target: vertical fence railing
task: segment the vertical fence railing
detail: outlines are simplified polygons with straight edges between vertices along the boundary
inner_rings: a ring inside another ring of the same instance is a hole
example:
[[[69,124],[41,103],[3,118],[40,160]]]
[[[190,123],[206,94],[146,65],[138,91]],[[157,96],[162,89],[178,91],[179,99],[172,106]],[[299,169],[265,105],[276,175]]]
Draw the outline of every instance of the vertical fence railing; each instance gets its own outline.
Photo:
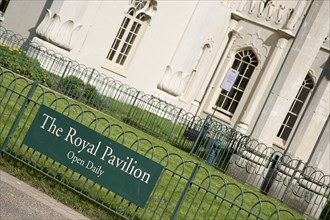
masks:
[[[229,175],[242,182],[258,189],[262,192],[277,199],[290,207],[314,218],[318,218],[324,208],[323,215],[328,212],[326,207],[329,202],[329,196],[330,176],[324,174],[312,177],[306,170],[307,165],[303,164],[301,160],[297,160],[274,150],[261,143],[257,140],[252,139],[239,133],[234,130],[223,127],[207,117],[190,152],[203,160],[207,163],[216,167],[225,172]]]
[[[37,81],[43,81],[50,87],[69,96],[99,109],[109,109],[108,113],[113,113],[129,121],[131,125],[135,126],[145,131],[165,140],[171,140],[178,148],[182,144],[184,145],[183,149],[189,151],[193,143],[189,139],[185,132],[188,128],[194,118],[179,120],[180,116],[186,117],[185,115],[190,114],[181,109],[148,95],[141,94],[141,92],[122,84],[117,81],[99,73],[94,69],[89,68],[52,51],[40,46],[2,28],[0,31],[1,42],[11,48],[19,48],[25,54],[16,54],[22,64],[29,62],[39,62],[41,67],[45,70],[37,74],[43,79]],[[95,75],[99,78],[104,80],[96,80]],[[100,85],[107,81],[107,85]],[[172,112],[181,112],[177,115]],[[33,71],[39,71],[37,68]],[[77,79],[71,78],[76,77]]]
[[[18,113],[16,117],[15,118],[14,122],[9,131],[8,134],[5,139],[3,144],[0,147],[0,152],[5,150],[8,144],[12,137],[15,130],[18,126],[21,119],[22,118],[25,111],[28,106],[28,104],[33,95],[35,91],[37,86],[37,82],[34,82],[31,87]]]
[[[171,220],[177,219],[178,214],[186,198],[193,181],[194,181],[195,178],[200,167],[200,163],[197,163],[194,168],[189,179],[188,180],[177,204],[175,207],[175,208],[171,217]]]
[[[72,63],[70,60],[66,65],[64,70],[61,76],[60,80],[57,85],[56,90],[60,90],[59,89],[63,80],[66,76],[67,73],[69,69],[69,67]]]
[[[135,105],[138,100],[140,93],[140,91],[137,91],[136,95],[133,97],[133,99],[132,103],[130,107],[130,110],[128,111],[127,118],[129,119],[131,118],[131,114],[134,114],[135,110]]]
[[[37,60],[42,68],[50,72],[42,72],[38,75],[43,76],[50,74],[48,79],[45,79],[45,83],[52,88],[59,87],[59,91],[94,107],[105,110],[106,113],[115,114],[117,118],[125,119],[128,123],[141,129],[174,145],[194,154],[202,159],[226,172],[229,167],[237,166],[245,170],[246,175],[242,175],[248,179],[243,181],[251,181],[251,174],[259,178],[257,188],[261,186],[269,167],[262,163],[270,159],[271,149],[264,154],[265,151],[255,147],[249,147],[248,143],[253,141],[238,132],[234,131],[223,125],[213,125],[205,130],[205,123],[207,120],[192,116],[188,113],[164,102],[147,95],[140,95],[140,92],[130,87],[99,73],[94,69],[88,68],[58,54],[48,51],[44,48],[40,47],[34,43],[27,42],[21,37],[0,27],[0,42],[7,47],[0,46],[1,50],[12,50],[9,48],[24,48],[25,53],[21,53],[17,50],[11,51],[18,59],[20,64],[24,64],[26,60],[25,56]],[[83,82],[81,90],[69,83],[64,83],[70,76],[75,77]],[[107,81],[106,85],[97,85],[94,79],[96,76],[105,80],[101,80],[102,84]],[[89,91],[98,91],[91,94],[86,94],[87,86],[91,86]],[[0,61],[1,62],[6,58],[5,54]],[[174,112],[181,112],[177,115],[172,113]],[[217,149],[220,145],[222,149]]]
[[[229,219],[238,218],[248,218],[248,216],[260,216],[260,220],[271,216],[269,210],[263,209],[256,214],[252,207],[263,205],[261,198],[253,192],[245,192],[236,184],[227,183],[221,176],[209,174],[206,168],[197,163],[185,160],[181,155],[168,153],[164,147],[156,147],[149,141],[141,141],[135,134],[133,140],[127,142],[128,137],[123,139],[122,136],[132,134],[132,132],[112,133],[107,132],[110,126],[119,127],[119,125],[108,123],[104,115],[98,116],[91,110],[85,110],[76,104],[72,105],[69,100],[64,97],[57,97],[55,93],[47,90],[36,83],[27,82],[19,83],[22,78],[17,78],[10,72],[0,73],[0,96],[7,96],[5,100],[1,100],[0,104],[6,108],[1,108],[0,117],[0,122],[6,117],[15,117],[14,123],[6,125],[5,129],[10,131],[1,134],[0,139],[6,135],[1,151],[7,155],[46,175],[54,180],[107,209],[126,219],[134,219],[135,217],[143,219],[179,219],[183,216],[188,219],[207,219],[225,216]],[[163,164],[165,168],[145,208],[140,208],[126,200],[73,171],[31,148],[21,143],[41,103],[44,104],[93,129],[120,142],[129,148],[131,148],[157,162]],[[278,208],[272,201],[266,202],[272,204],[272,211],[278,213],[277,219],[297,219],[290,211]],[[21,87],[30,89],[26,95],[16,96],[8,96],[9,85],[17,85],[11,92],[15,90],[22,91]],[[11,111],[12,105],[3,105],[5,103],[15,103],[18,98],[24,98],[23,102],[16,106],[17,114],[7,115]],[[237,197],[247,198],[250,194],[256,195],[252,198],[254,206],[248,201],[237,204]],[[195,208],[189,204],[198,203]],[[94,124],[101,119],[103,123]]]
[[[178,122],[178,121],[181,116],[183,110],[181,107],[175,118],[173,121],[172,125],[169,126],[169,128],[168,135],[166,140],[168,143],[170,139],[172,134],[174,131],[175,130],[175,126]]]
[[[300,160],[298,160],[298,162],[296,166],[295,165],[294,170],[291,176],[291,177],[288,182],[287,187],[286,187],[282,196],[280,200],[282,202],[283,202],[286,195],[287,195],[288,191],[291,187],[294,179],[296,178],[296,174],[299,172],[300,166],[302,161]]]

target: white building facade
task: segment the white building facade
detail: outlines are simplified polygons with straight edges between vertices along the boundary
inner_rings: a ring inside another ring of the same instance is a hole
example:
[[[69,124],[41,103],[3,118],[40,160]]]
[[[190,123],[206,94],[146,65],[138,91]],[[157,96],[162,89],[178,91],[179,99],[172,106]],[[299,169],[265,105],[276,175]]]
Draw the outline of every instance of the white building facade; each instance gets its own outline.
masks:
[[[330,82],[329,63],[329,19],[330,3],[326,0],[271,0],[173,1],[151,0],[99,1],[67,1],[43,0],[37,1],[1,0],[0,6],[2,26],[45,47],[95,69],[137,89],[160,98],[170,103],[202,117],[210,115],[229,126],[266,144],[315,166],[329,174],[330,170],[329,120]],[[224,81],[235,82],[230,89],[224,87]],[[227,77],[231,72],[237,75],[234,80]]]

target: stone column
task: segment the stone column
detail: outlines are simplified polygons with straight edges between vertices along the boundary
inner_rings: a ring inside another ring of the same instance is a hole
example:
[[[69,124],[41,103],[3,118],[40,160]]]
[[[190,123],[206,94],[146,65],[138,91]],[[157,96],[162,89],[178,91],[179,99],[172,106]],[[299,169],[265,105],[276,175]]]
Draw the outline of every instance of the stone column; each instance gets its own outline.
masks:
[[[269,96],[264,106],[256,127],[256,132],[255,137],[269,145],[273,144],[275,142],[277,134],[288,111],[305,77],[312,65],[314,60],[317,55],[324,40],[327,35],[329,26],[329,20],[323,18],[328,17],[329,9],[327,6],[327,1],[314,1],[304,22],[281,69]]]

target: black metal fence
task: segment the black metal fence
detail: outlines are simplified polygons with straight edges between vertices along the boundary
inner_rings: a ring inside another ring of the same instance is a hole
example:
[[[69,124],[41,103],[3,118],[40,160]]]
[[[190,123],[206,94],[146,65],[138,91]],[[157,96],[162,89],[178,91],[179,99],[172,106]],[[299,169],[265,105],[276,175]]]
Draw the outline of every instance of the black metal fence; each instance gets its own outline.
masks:
[[[168,152],[166,148],[154,145],[150,140],[142,138],[132,131],[126,131],[121,125],[112,123],[112,118],[102,113],[80,104],[38,84],[6,70],[0,69],[0,152],[25,164],[105,208],[127,219],[299,219],[290,211],[270,200],[263,194],[243,189],[237,184],[226,181],[222,175],[210,173],[207,168],[198,163],[186,159],[180,155]],[[149,199],[145,208],[141,208],[62,164],[26,145],[22,142],[41,104],[45,105],[100,133],[149,158],[165,167]]]
[[[122,120],[127,123],[166,141],[189,152],[193,144],[195,138],[191,131],[198,131],[203,123],[203,119],[152,96],[122,83],[95,70],[54,52],[27,40],[0,26],[0,65],[32,79],[55,90]]]
[[[329,201],[330,187],[330,176],[304,163],[300,160],[292,158],[265,145],[257,140],[246,137],[235,131],[226,127],[209,117],[206,120],[194,146],[191,151],[191,154],[203,159],[208,163],[220,169],[229,175],[242,182],[258,189],[262,192],[277,199],[292,208],[298,211],[316,219],[330,219]]]
[[[150,95],[146,94],[107,76],[92,68],[87,67],[72,60],[27,40],[0,26],[0,65],[39,82],[57,91],[99,110],[141,130],[195,155],[232,176],[259,189],[263,192],[291,205],[288,195],[305,201],[304,205],[292,207],[314,217],[318,216],[329,199],[329,176],[300,162],[296,167],[297,160],[288,157],[243,134],[210,118],[203,119],[182,109],[178,108]],[[276,190],[272,194],[271,189],[276,185],[276,189],[281,188],[285,190]],[[314,190],[301,190],[309,187]],[[326,217],[330,215],[328,208]],[[318,196],[311,197],[311,193]]]

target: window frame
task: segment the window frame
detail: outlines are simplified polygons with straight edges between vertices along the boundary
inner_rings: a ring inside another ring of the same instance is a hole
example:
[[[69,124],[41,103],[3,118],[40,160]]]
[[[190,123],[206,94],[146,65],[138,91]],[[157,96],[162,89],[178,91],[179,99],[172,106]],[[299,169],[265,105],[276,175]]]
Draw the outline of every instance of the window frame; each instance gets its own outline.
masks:
[[[289,109],[277,133],[276,138],[276,144],[283,146],[288,142],[292,135],[292,132],[295,130],[296,126],[300,119],[302,113],[308,101],[315,86],[315,83],[311,74],[309,73],[308,73],[305,78],[298,91],[294,99],[291,104]],[[300,100],[301,95],[303,95],[302,90],[303,92],[305,88],[307,93],[306,96],[305,94],[304,100]],[[290,129],[288,133],[287,135],[284,131],[287,130]],[[299,105],[297,109],[297,103],[301,104]],[[288,125],[289,123],[290,121],[290,125]]]
[[[236,70],[240,70],[237,78],[232,88],[229,92],[224,90],[225,89],[220,89],[220,91],[213,108],[222,115],[226,116],[230,120],[232,120],[244,96],[244,93],[247,89],[250,81],[253,77],[253,73],[257,71],[256,70],[259,64],[259,61],[256,54],[252,48],[246,48],[237,51],[234,56],[233,61],[231,67]],[[250,62],[244,61],[244,57],[247,57],[250,56]],[[239,69],[244,65],[246,65],[243,71]],[[248,80],[244,85],[242,84],[243,80]],[[231,109],[232,105],[234,102],[236,103],[232,110]],[[226,108],[222,108],[220,107],[226,105]],[[248,78],[246,73],[250,73],[249,74]],[[223,97],[224,100],[219,100]],[[237,96],[238,93],[242,93],[241,94]],[[230,103],[228,105],[228,99]],[[239,60],[239,55],[241,57]]]
[[[138,13],[134,7],[130,7],[125,16],[118,30],[110,48],[106,56],[104,65],[102,67],[109,70],[121,75],[125,75],[128,66],[144,32],[148,22],[150,18],[144,12]],[[123,63],[120,62],[123,61]]]

